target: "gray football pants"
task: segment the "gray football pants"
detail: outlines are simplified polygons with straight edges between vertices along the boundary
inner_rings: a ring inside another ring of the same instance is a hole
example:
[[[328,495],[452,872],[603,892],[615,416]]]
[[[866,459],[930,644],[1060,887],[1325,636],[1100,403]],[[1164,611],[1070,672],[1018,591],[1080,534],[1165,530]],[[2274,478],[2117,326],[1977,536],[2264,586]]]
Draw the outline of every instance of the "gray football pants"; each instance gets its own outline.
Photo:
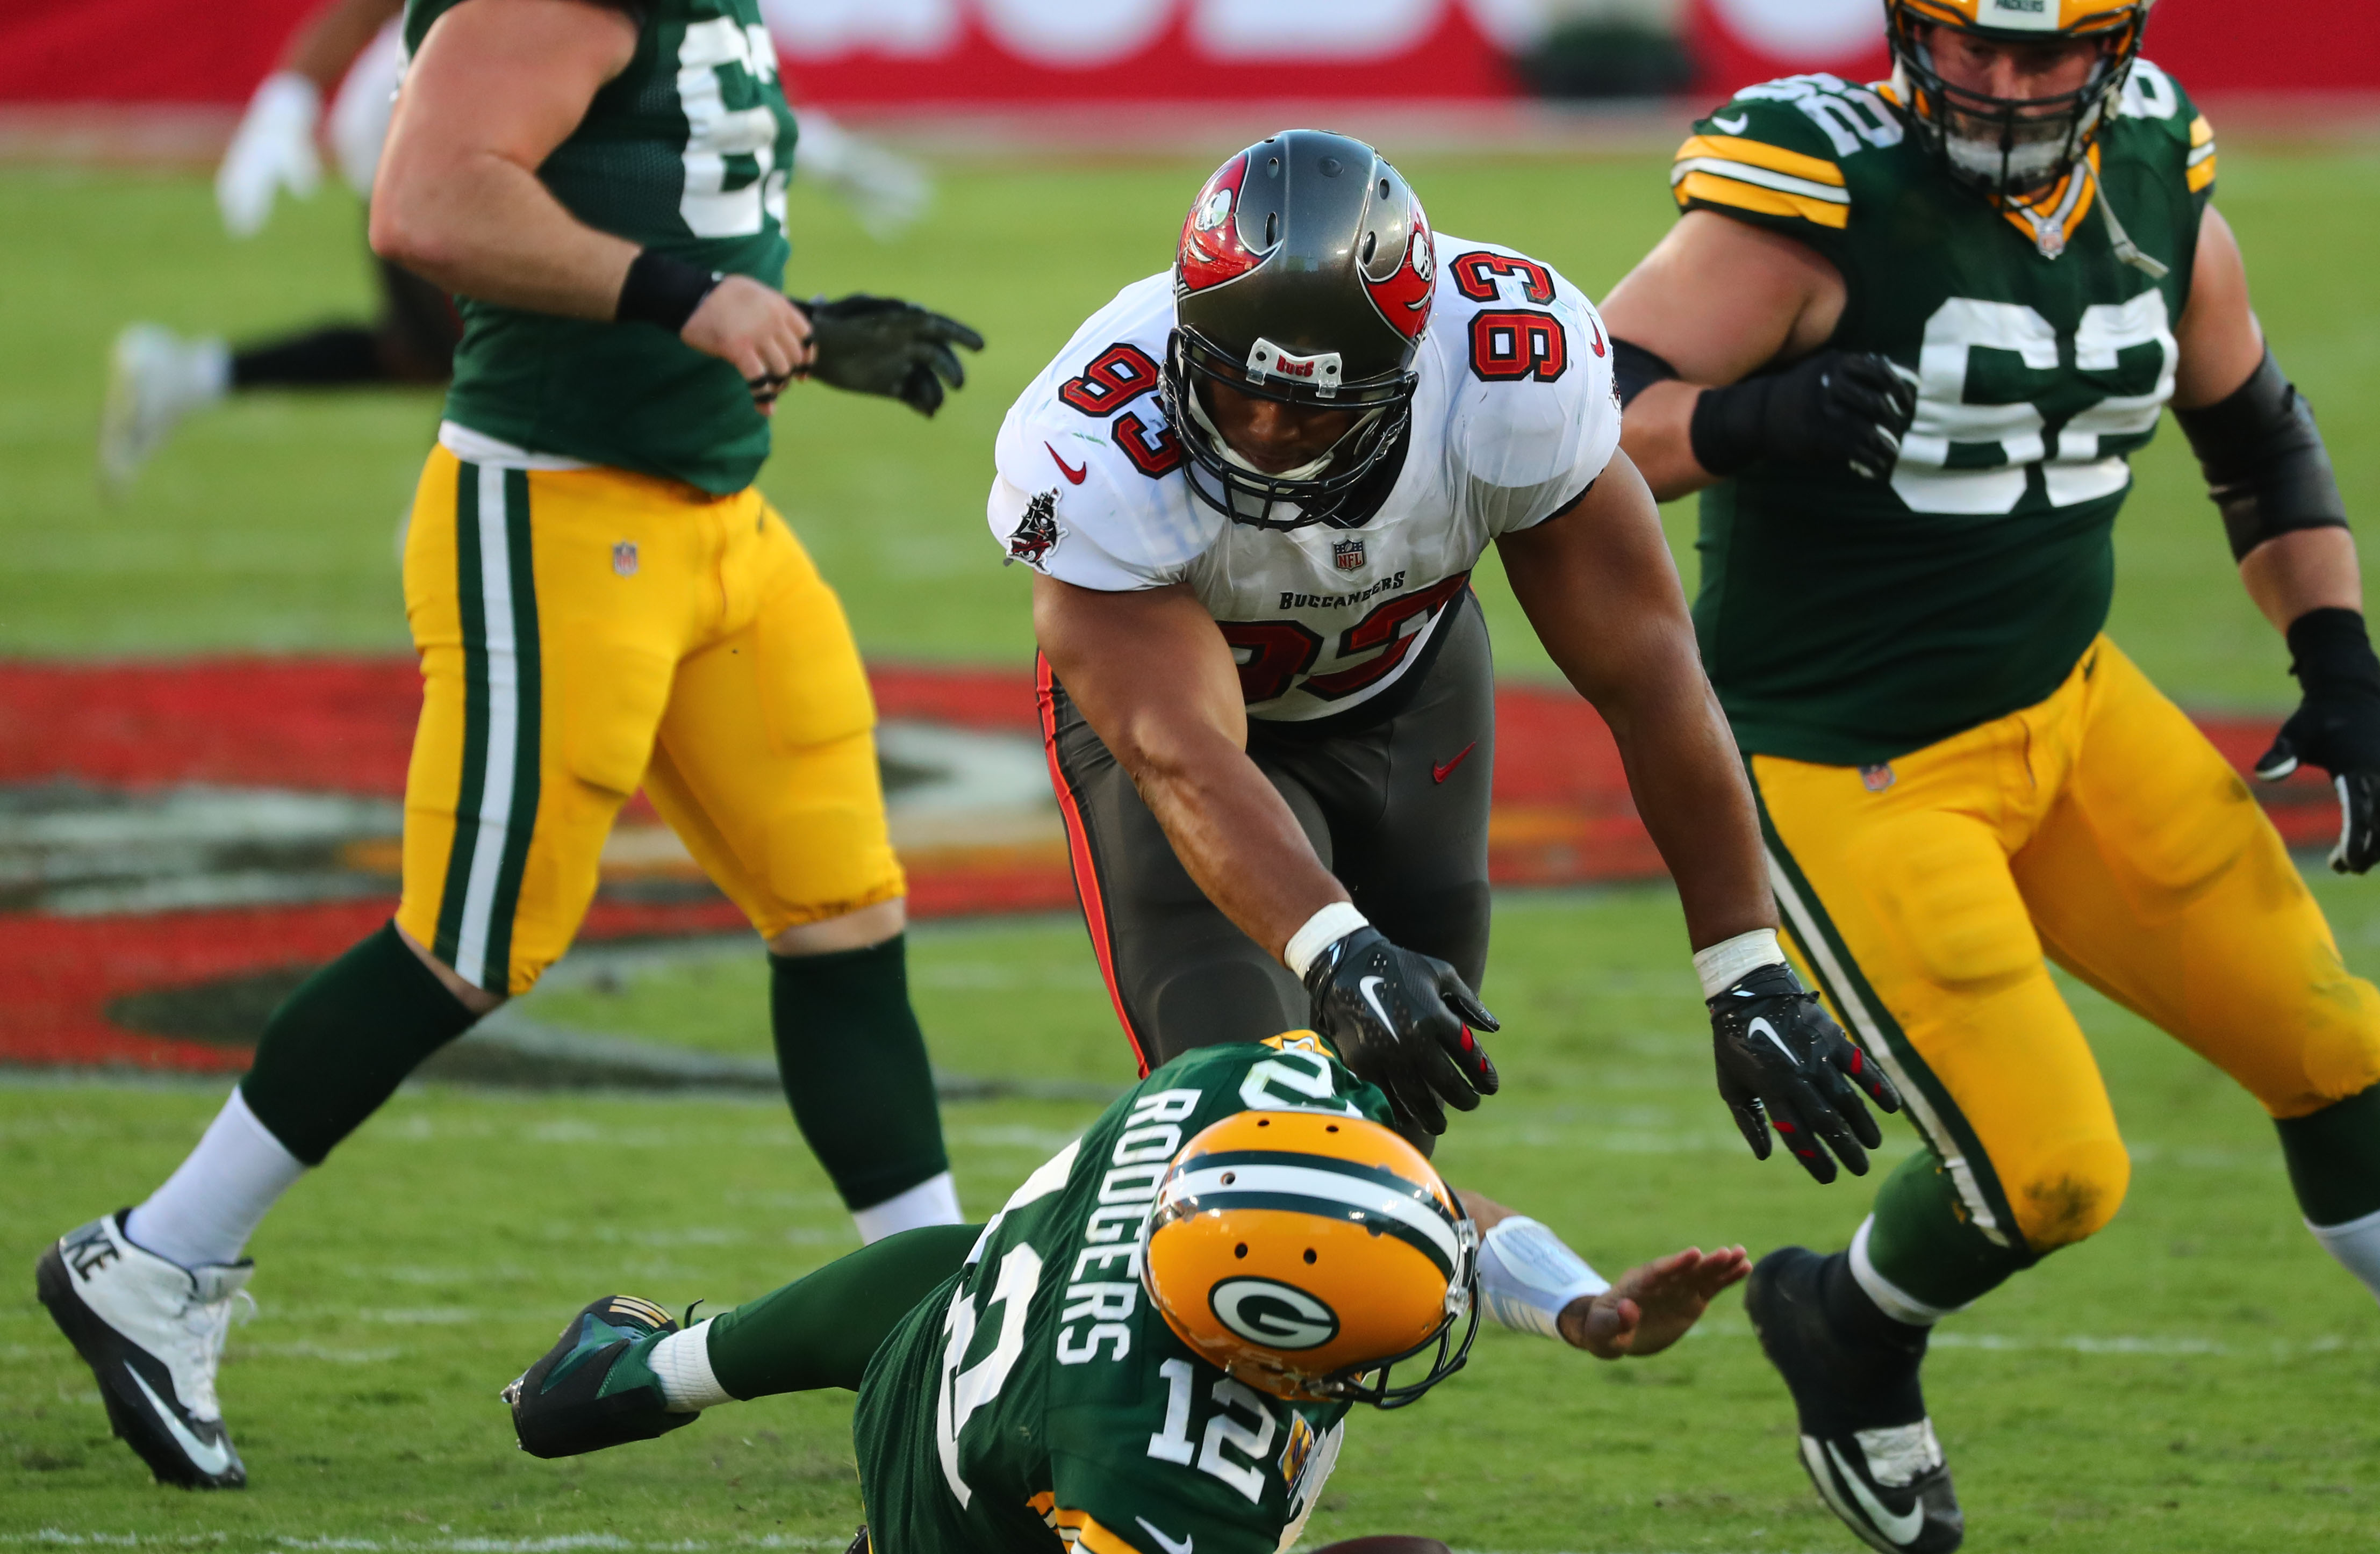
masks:
[[[1423,679],[1382,693],[1402,702],[1387,715],[1339,733],[1250,719],[1248,753],[1289,805],[1321,860],[1347,886],[1355,905],[1394,943],[1447,961],[1477,990],[1488,945],[1488,829],[1494,750],[1492,658],[1477,601],[1465,590],[1430,661],[1409,671]],[[1276,958],[1235,928],[1193,881],[1123,769],[1083,718],[1044,662],[1039,669],[1042,723],[1068,836],[1078,898],[1109,990],[1144,1074],[1195,1046],[1263,1038],[1309,1023],[1308,995]]]

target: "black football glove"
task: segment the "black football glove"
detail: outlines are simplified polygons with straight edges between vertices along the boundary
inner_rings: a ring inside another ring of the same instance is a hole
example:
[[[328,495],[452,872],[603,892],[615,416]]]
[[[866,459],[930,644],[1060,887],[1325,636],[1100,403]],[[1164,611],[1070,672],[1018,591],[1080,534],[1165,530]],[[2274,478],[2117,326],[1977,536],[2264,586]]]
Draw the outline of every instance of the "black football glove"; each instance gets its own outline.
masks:
[[[1797,1160],[1822,1184],[1836,1180],[1836,1163],[1819,1145],[1822,1139],[1854,1175],[1866,1174],[1868,1149],[1881,1145],[1881,1132],[1854,1088],[1855,1084],[1888,1112],[1900,1111],[1900,1097],[1885,1074],[1819,1007],[1816,994],[1804,990],[1790,966],[1776,965],[1755,969],[1709,1001],[1719,1092],[1757,1159],[1770,1156],[1769,1125],[1773,1124]]]
[[[1842,467],[1872,480],[1888,479],[1899,456],[1901,438],[1912,422],[1917,398],[1915,379],[1883,355],[1825,349],[1780,371],[1758,374],[1729,386],[1704,390],[1695,402],[1689,427],[1690,446],[1698,463],[1715,475],[1729,475],[1762,458]]]
[[[985,341],[975,330],[953,319],[895,298],[856,294],[833,300],[817,299],[808,305],[813,357],[805,375],[844,390],[893,397],[930,418],[945,400],[945,382],[953,390],[965,384],[965,370],[952,346],[980,351]]]
[[[1441,1101],[1466,1111],[1477,1108],[1479,1096],[1496,1093],[1500,1082],[1495,1067],[1472,1033],[1474,1028],[1494,1033],[1500,1026],[1450,965],[1437,959],[1398,947],[1368,925],[1347,933],[1316,956],[1303,977],[1311,998],[1310,1024],[1332,1044],[1351,1071],[1386,1091],[1400,1115],[1436,1135],[1447,1125]]]
[[[2293,659],[2291,673],[2300,680],[2303,695],[2300,707],[2282,725],[2271,748],[2255,763],[2256,775],[2266,782],[2287,778],[2303,762],[2322,769],[2332,776],[2341,809],[2341,833],[2328,861],[2337,872],[2362,874],[2380,859],[2380,657],[2375,657],[2361,613],[2335,607],[2308,611],[2290,625],[2287,634]]]

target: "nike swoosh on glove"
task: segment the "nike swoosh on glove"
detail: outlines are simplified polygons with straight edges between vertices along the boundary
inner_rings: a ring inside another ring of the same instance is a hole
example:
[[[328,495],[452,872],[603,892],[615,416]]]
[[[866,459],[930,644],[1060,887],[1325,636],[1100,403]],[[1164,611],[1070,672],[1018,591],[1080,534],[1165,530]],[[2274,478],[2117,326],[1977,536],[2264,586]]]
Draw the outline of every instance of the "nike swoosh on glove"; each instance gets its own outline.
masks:
[[[1772,1123],[1796,1159],[1821,1184],[1836,1180],[1838,1170],[1820,1140],[1857,1176],[1868,1172],[1867,1149],[1881,1145],[1881,1131],[1859,1097],[1861,1089],[1887,1112],[1900,1111],[1900,1097],[1884,1072],[1820,1009],[1816,995],[1803,989],[1791,967],[1777,964],[1750,972],[1709,1001],[1719,1093],[1757,1159],[1770,1156]]]
[[[1368,925],[1345,934],[1317,955],[1305,973],[1313,1028],[1329,1039],[1351,1070],[1386,1091],[1400,1115],[1437,1135],[1446,1129],[1443,1103],[1468,1111],[1500,1087],[1497,1071],[1472,1032],[1500,1027],[1452,967],[1439,960],[1396,946]]]
[[[857,294],[833,300],[815,299],[806,309],[811,323],[812,361],[804,375],[845,390],[895,398],[930,418],[944,402],[946,382],[951,390],[964,386],[965,373],[953,346],[980,352],[985,343],[979,333],[957,321],[896,298]]]
[[[2328,861],[2335,872],[2362,874],[2380,859],[2380,658],[2374,655],[2362,613],[2340,607],[2308,611],[2290,625],[2287,636],[2292,653],[2292,672],[2303,691],[2301,706],[2282,725],[2271,748],[2255,763],[2256,776],[2267,782],[2287,778],[2302,763],[2320,768],[2331,775],[2341,809],[2341,833]]]

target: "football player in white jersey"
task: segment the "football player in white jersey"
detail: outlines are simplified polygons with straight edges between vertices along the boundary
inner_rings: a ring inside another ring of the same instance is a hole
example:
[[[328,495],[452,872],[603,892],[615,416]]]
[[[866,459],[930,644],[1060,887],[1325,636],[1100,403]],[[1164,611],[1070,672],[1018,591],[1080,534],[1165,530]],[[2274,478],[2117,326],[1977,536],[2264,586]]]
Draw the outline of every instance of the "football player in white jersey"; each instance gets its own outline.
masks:
[[[1119,1014],[1146,1071],[1191,1048],[1310,1025],[1394,1099],[1402,1125],[1423,1143],[1499,1082],[1474,1033],[1497,1027],[1475,996],[1488,948],[1487,835],[1493,737],[1491,660],[1469,574],[1491,541],[1540,640],[1613,729],[1644,819],[1677,881],[1716,1033],[1721,1080],[1747,1137],[1765,1157],[1772,1121],[1805,1170],[1831,1181],[1835,1156],[1859,1173],[1879,1135],[1858,1093],[1895,1110],[1896,1094],[1803,989],[1782,956],[1747,784],[1699,663],[1686,607],[1648,490],[1621,452],[1608,337],[1589,300],[1549,268],[1508,248],[1434,235],[1403,178],[1369,146],[1339,135],[1293,129],[1235,154],[1199,190],[1171,271],[1130,285],[1084,326],[1012,407],[1000,436],[988,519],[1010,558],[1033,566],[1042,722],[1087,921]]]

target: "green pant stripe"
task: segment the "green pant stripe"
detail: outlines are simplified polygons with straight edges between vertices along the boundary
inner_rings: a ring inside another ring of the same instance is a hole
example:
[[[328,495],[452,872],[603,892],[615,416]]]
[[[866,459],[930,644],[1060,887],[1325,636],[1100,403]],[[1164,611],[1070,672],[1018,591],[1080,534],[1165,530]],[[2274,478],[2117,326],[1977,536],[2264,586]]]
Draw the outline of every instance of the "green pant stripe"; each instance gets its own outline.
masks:
[[[515,771],[508,816],[489,926],[485,963],[492,975],[503,976],[509,965],[512,932],[521,882],[540,795],[541,667],[531,541],[531,516],[527,471],[515,469],[504,472],[505,529],[516,686]]]
[[[488,718],[486,631],[480,544],[480,466],[465,462],[458,467],[455,517],[457,558],[456,583],[464,650],[465,740],[454,831],[432,953],[451,968],[456,962],[465,904],[478,837],[477,817],[486,772]]]
[[[1949,1171],[1977,1229],[1997,1244],[2022,1250],[2023,1238],[1987,1155],[1955,1100],[1923,1059],[1866,977],[1777,830],[1748,759],[1746,764],[1771,870],[1772,885],[1791,932],[1828,997],[1872,1056],[1884,1065],[1902,1096],[1910,1118]]]

